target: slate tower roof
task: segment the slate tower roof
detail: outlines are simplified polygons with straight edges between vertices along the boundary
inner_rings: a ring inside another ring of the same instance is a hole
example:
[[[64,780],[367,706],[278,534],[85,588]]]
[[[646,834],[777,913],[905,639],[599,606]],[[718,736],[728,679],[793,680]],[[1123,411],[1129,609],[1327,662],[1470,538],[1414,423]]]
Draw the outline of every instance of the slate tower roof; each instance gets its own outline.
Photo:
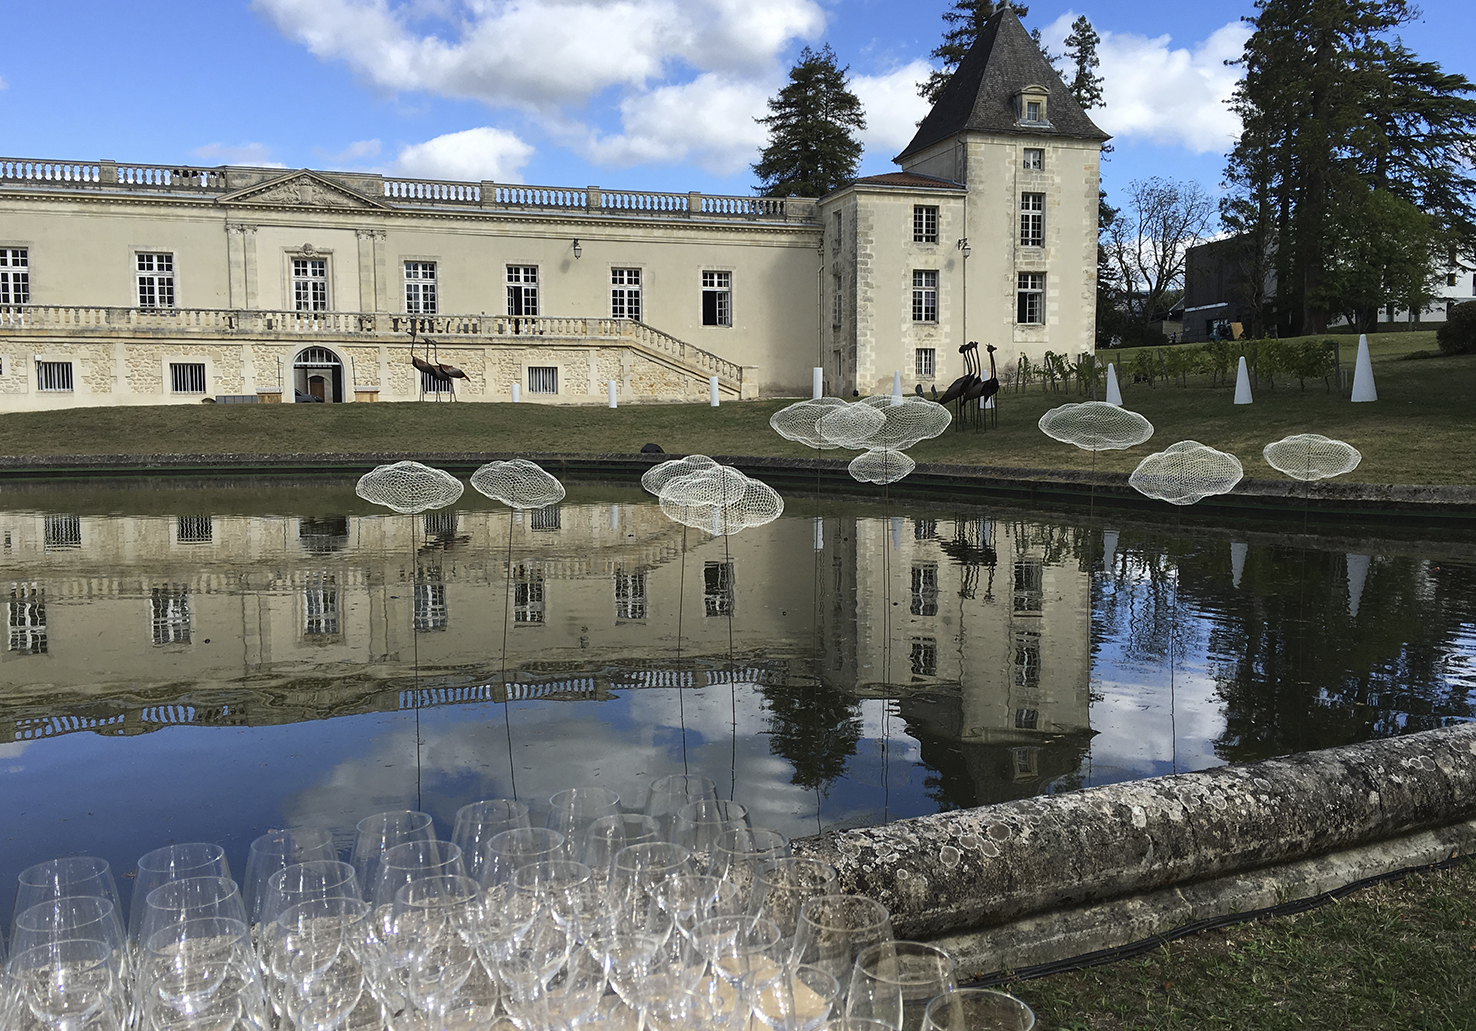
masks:
[[[986,22],[984,29],[949,80],[943,92],[907,147],[894,160],[899,162],[918,151],[964,131],[1071,137],[1104,141],[1111,138],[1091,121],[1007,3]],[[1038,85],[1047,88],[1047,122],[1038,125],[1020,122],[1016,98],[1025,86]]]

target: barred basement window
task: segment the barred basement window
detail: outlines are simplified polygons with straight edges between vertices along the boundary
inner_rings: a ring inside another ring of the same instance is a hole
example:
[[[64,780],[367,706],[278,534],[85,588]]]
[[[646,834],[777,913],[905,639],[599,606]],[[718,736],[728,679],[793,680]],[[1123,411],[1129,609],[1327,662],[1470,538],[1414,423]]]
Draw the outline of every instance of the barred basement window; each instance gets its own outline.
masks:
[[[1014,576],[1013,607],[1016,614],[1040,613],[1043,608],[1043,563],[1035,560],[1021,560],[1014,563]]]
[[[445,584],[442,570],[435,567],[422,567],[417,569],[417,580],[414,586],[414,628],[416,632],[425,632],[445,630],[449,623]]]
[[[74,391],[72,362],[55,361],[37,361],[37,391],[60,392]]]
[[[405,310],[407,314],[423,314],[432,315],[437,312],[437,267],[435,262],[406,261],[404,265],[405,291]]]
[[[514,569],[512,579],[513,583],[514,623],[522,625],[542,625],[545,621],[545,578],[541,570],[525,564],[518,564]]]
[[[732,562],[705,562],[704,567],[704,615],[710,617],[733,616],[735,608],[734,575]]]
[[[325,573],[309,574],[303,591],[304,613],[304,635],[313,637],[337,635],[340,631],[339,595],[335,576]]]
[[[170,363],[171,390],[175,393],[189,393],[202,394],[206,392],[206,371],[204,363]]]
[[[292,263],[292,282],[294,305],[295,311],[328,311],[328,288],[326,270],[326,259],[293,258]]]
[[[29,303],[30,299],[28,250],[21,248],[0,248],[0,305],[16,305]]]
[[[79,516],[71,515],[47,515],[44,519],[44,527],[43,550],[47,552],[79,549],[82,545],[82,541]]]
[[[1045,273],[1017,273],[1017,324],[1038,325],[1044,324],[1043,302]]]
[[[915,375],[921,378],[931,378],[935,376],[936,348],[916,348],[915,353]]]
[[[1044,242],[1043,217],[1044,193],[1022,193],[1021,198],[1020,231],[1020,246],[1042,247]]]
[[[1039,766],[1038,761],[1040,749],[1036,747],[1017,747],[1010,750],[1015,779],[1035,778],[1039,776]]]
[[[938,273],[934,270],[914,270],[912,274],[912,322],[936,323],[938,319]]]
[[[913,209],[913,223],[914,242],[934,244],[938,243],[938,207],[932,206],[915,205]]]
[[[931,677],[937,675],[937,643],[934,637],[912,637],[911,642],[911,671],[914,676],[926,676]]]
[[[348,517],[307,517],[299,519],[299,542],[306,552],[320,554],[341,551],[349,542]]]
[[[138,307],[145,309],[170,308],[175,307],[175,285],[173,259],[172,253],[137,253],[136,258],[137,269]]]
[[[427,538],[436,537],[453,537],[456,533],[459,523],[457,512],[435,511],[422,513],[423,527],[423,533]]]
[[[611,318],[622,318],[634,321],[642,321],[642,307],[641,269],[635,268],[612,268],[611,273]]]
[[[48,653],[48,639],[44,590],[31,583],[11,585],[7,604],[8,650],[25,655]]]
[[[561,529],[561,507],[557,504],[530,510],[530,531],[556,531]]]
[[[558,367],[529,367],[527,371],[528,379],[528,393],[533,394],[558,394]]]
[[[189,589],[184,585],[168,585],[163,587],[153,587],[151,594],[151,619],[153,644],[157,646],[175,643],[190,643],[190,620]]]
[[[1029,708],[1015,709],[1014,725],[1015,729],[1032,730],[1038,730],[1039,714],[1037,709]]]
[[[938,592],[937,563],[914,563],[911,570],[911,598],[910,611],[913,616],[936,616],[938,612]]]
[[[430,372],[420,371],[420,389],[423,394],[454,394],[454,385],[452,380],[432,375]]]
[[[647,609],[646,580],[646,571],[628,573],[616,570],[614,582],[615,612],[617,620],[640,621],[645,620]]]
[[[194,544],[211,543],[213,538],[212,516],[194,516],[186,517],[182,516],[177,518],[177,534],[176,539],[179,544]]]

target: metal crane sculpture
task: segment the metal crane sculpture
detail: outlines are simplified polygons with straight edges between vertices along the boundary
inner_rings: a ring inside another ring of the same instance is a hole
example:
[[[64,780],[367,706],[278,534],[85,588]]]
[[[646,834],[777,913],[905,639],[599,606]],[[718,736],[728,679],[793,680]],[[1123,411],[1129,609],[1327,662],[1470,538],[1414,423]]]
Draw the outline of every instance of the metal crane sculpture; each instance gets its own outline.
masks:
[[[437,350],[435,356],[436,360],[432,361],[432,349],[438,347],[437,342],[430,338],[422,338],[425,349],[425,359],[415,355],[416,337],[419,319],[412,319],[410,329],[410,352],[411,364],[420,372],[438,384],[444,383],[450,387],[451,399],[455,400],[454,380],[467,378],[466,373],[459,368],[446,363],[439,363]],[[436,390],[438,400],[440,391]]]
[[[1000,386],[995,365],[994,354],[996,347],[992,344],[986,345],[991,367],[991,377],[986,380],[980,380],[965,390],[960,398],[961,414],[963,408],[972,408],[977,428],[982,425],[985,417],[982,413],[987,410],[993,414],[994,424],[997,428],[997,407],[985,409],[986,402],[998,394]]]
[[[964,395],[971,388],[982,381],[979,372],[977,357],[978,342],[972,341],[960,346],[959,353],[964,356],[965,374],[957,379],[936,399],[936,403],[945,405],[951,402],[957,402],[958,414],[958,426],[962,430],[964,407]]]

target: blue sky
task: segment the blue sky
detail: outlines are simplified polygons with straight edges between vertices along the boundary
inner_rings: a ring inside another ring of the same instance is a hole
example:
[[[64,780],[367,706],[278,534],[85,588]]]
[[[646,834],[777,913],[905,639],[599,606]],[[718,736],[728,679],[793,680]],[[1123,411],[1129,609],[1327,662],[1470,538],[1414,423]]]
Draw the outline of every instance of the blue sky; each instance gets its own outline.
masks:
[[[219,0],[159,7],[95,0],[52,0],[44,4],[6,4],[6,47],[0,50],[0,149],[6,156],[209,164],[235,163],[361,169],[425,177],[748,194],[763,130],[753,123],[804,45],[832,44],[870,118],[862,173],[886,172],[924,110],[913,88],[941,34],[946,0]],[[1026,25],[1041,28],[1055,50],[1074,16],[1085,12],[1100,32],[1108,105],[1092,114],[1117,139],[1103,176],[1109,194],[1146,175],[1198,180],[1213,192],[1236,124],[1223,106],[1236,74],[1222,63],[1239,53],[1251,5],[1107,1],[1088,6],[1033,2]],[[1475,78],[1476,63],[1468,46],[1470,9],[1458,0],[1432,0],[1402,35],[1419,55]]]

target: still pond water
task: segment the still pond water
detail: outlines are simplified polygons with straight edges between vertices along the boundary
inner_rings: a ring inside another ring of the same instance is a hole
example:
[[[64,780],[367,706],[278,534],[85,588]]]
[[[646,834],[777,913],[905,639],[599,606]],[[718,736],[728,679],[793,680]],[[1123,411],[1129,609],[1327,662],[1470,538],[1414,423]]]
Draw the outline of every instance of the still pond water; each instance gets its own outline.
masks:
[[[458,806],[486,797],[540,800],[565,787],[598,783],[638,808],[652,779],[676,772],[704,773],[751,808],[753,821],[791,836],[1399,734],[1472,718],[1476,699],[1476,534],[1307,533],[1211,524],[1178,515],[1080,518],[997,507],[794,497],[780,521],[724,539],[672,524],[648,496],[624,486],[575,486],[561,506],[517,515],[470,493],[450,511],[393,516],[356,498],[350,481],[237,486],[12,487],[0,495],[0,594],[7,602],[8,636],[0,656],[0,912],[8,913],[15,872],[33,862],[76,851],[102,855],[125,875],[143,852],[173,841],[216,840],[242,865],[249,840],[270,828],[307,822],[331,827],[345,847],[360,816],[395,807],[428,810],[447,835]]]

